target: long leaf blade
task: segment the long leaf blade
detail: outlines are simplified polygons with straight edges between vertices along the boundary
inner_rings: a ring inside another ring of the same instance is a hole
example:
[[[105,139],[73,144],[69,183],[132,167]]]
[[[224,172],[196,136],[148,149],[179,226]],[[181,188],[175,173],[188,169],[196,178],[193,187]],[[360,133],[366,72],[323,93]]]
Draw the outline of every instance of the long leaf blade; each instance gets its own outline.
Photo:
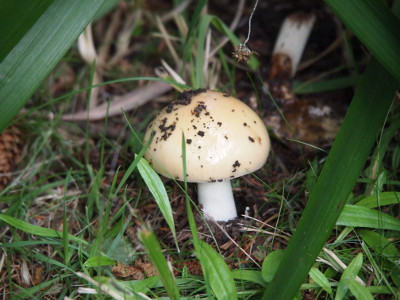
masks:
[[[10,225],[28,233],[46,237],[57,238],[63,238],[63,233],[59,231],[38,226],[27,223],[23,221],[10,216],[4,214],[0,214],[0,220],[2,220]],[[82,239],[70,234],[67,235],[67,236],[69,240],[75,241],[84,244],[84,245],[88,245],[88,243]]]
[[[360,1],[358,0],[324,0],[340,18],[350,29],[364,44],[390,73],[400,82],[400,57],[399,53],[400,45],[400,20],[390,10],[383,1],[367,0]]]
[[[152,194],[162,213],[176,241],[176,233],[171,205],[164,185],[161,180],[159,176],[144,158],[141,158],[137,166],[139,171],[147,186]]]
[[[170,268],[164,256],[158,241],[154,233],[146,229],[144,229],[139,232],[139,236],[148,251],[153,263],[157,270],[171,300],[180,299],[179,290],[176,281]]]
[[[217,299],[222,300],[233,300],[238,299],[235,284],[233,280],[232,274],[228,267],[222,258],[211,246],[200,240],[199,239],[200,244],[201,254],[200,252],[202,266],[206,273],[210,281],[210,285]]]
[[[354,280],[359,272],[361,268],[363,259],[363,257],[362,253],[359,253],[352,261],[349,265],[344,271],[341,277],[341,278],[337,291],[335,298],[335,300],[339,300],[343,299],[349,288],[347,284],[348,280]]]
[[[362,207],[372,208],[380,206],[395,204],[400,204],[400,197],[399,193],[395,192],[382,192],[384,193],[375,194],[363,199],[355,204],[357,206],[364,206]]]
[[[62,57],[90,21],[93,16],[105,0],[72,0],[68,1],[60,0],[54,0],[33,25],[5,57],[0,64],[0,112],[6,112],[0,120],[0,132],[5,128],[10,121],[18,112],[33,93]],[[18,6],[19,1],[7,0],[2,0],[2,5]],[[18,10],[14,10],[14,19],[19,19]],[[14,25],[11,21],[8,27],[10,30],[21,23]],[[35,1],[36,4],[41,1]]]
[[[363,207],[350,205],[346,205],[338,219],[336,224],[339,225],[353,227],[363,227],[380,229],[395,230],[400,231],[400,221],[393,217],[389,215],[376,210]]]

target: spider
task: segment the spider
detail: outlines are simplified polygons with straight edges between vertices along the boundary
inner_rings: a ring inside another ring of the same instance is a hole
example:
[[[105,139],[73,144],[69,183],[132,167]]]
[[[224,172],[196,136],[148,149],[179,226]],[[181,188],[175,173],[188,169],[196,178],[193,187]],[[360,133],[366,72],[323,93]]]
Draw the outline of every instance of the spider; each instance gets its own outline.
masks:
[[[244,44],[240,44],[235,46],[234,47],[234,52],[232,53],[234,57],[239,61],[237,62],[244,61],[248,63],[248,62],[251,57],[252,54],[254,54],[258,55],[258,53],[254,51],[252,51]]]

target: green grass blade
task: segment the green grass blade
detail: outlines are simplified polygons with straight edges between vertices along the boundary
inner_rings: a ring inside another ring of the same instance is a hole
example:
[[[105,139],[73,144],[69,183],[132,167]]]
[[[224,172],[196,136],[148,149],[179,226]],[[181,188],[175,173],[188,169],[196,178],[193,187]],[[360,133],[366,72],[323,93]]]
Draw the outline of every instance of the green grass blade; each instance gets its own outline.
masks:
[[[69,185],[72,169],[72,168],[68,170],[68,171],[64,185],[64,193],[62,203],[63,201],[63,234],[62,238],[63,238],[64,258],[64,262],[67,266],[71,266],[69,264],[69,240],[68,235],[69,235],[68,231],[69,227],[68,225],[67,208],[67,199],[68,183]]]
[[[8,33],[6,37],[2,36],[2,40],[14,32],[27,32],[22,36],[18,34],[19,41],[9,40],[9,45],[16,45],[11,49],[7,48],[8,53],[3,53],[4,58],[0,64],[0,110],[2,114],[0,121],[0,132],[4,129],[55,66],[89,22],[99,8],[103,4],[104,0],[95,1],[91,0],[53,0],[46,10],[47,0],[44,5],[39,3],[43,1],[30,1],[39,7],[38,13],[42,13],[39,18],[37,14],[27,24],[21,17],[20,1],[8,0],[2,0],[0,10],[6,9],[4,13],[8,13],[8,23],[1,22]],[[33,4],[29,2],[28,7],[32,7]]]
[[[158,241],[155,234],[146,229],[144,229],[139,232],[139,236],[141,240],[145,246],[158,272],[170,299],[180,299],[179,290],[171,269],[170,268],[163,254]]]
[[[34,295],[42,290],[46,290],[45,289],[55,285],[60,282],[60,279],[63,279],[68,277],[71,275],[60,275],[55,278],[47,281],[42,282],[35,286],[27,289],[22,289],[24,288],[19,287],[22,292],[18,294],[18,296],[14,298],[10,298],[13,299],[35,299]]]
[[[393,100],[398,84],[397,80],[386,70],[380,65],[376,59],[372,58],[364,74],[330,153],[310,197],[309,201],[297,228],[289,244],[274,280],[267,288],[263,299],[288,299],[292,300],[328,238],[340,214],[377,137],[378,132],[382,127]]]
[[[293,89],[296,95],[301,94],[319,93],[328,91],[332,91],[349,87],[356,86],[357,82],[357,78],[354,76],[347,76],[349,77],[344,77],[327,80],[308,83],[309,82],[293,82]]]
[[[204,75],[204,62],[205,54],[204,56],[205,47],[205,43],[207,32],[209,28],[210,23],[213,17],[209,15],[205,15],[201,16],[198,28],[199,33],[197,49],[196,56],[196,80],[194,88],[205,88]]]
[[[185,136],[183,131],[182,133],[181,146],[182,155],[183,175],[184,183],[185,199],[187,214],[190,230],[192,234],[192,240],[196,254],[201,264],[205,279],[206,292],[208,297],[211,298],[211,293],[210,282],[208,274],[205,270],[205,264],[202,262],[208,258],[202,258],[202,254],[200,246],[200,241],[192,208],[192,202],[187,192],[188,190],[187,184],[186,151],[186,141]]]
[[[200,0],[197,5],[195,10],[191,18],[191,22],[190,22],[188,31],[184,44],[184,49],[185,61],[188,61],[191,49],[190,50],[192,43],[190,43],[190,40],[196,27],[196,24],[202,12],[205,5],[207,4],[208,0]]]
[[[182,134],[182,138],[181,142],[182,156],[183,174],[184,182],[185,200],[187,208],[187,213],[189,225],[193,238],[193,244],[195,249],[199,254],[200,247],[198,233],[194,216],[191,205],[191,200],[187,192],[188,188],[187,187],[187,176],[186,161],[187,163],[186,156],[186,141],[185,136],[183,131]]]
[[[222,300],[234,300],[238,298],[234,281],[231,272],[222,257],[209,245],[203,241],[199,240],[200,244],[200,252],[202,267],[206,273],[211,287],[217,299]]]
[[[363,227],[380,229],[395,230],[400,231],[400,221],[393,217],[389,215],[376,210],[367,208],[360,206],[346,205],[343,210],[336,223],[338,225],[354,227]]]
[[[39,262],[43,262],[49,265],[57,266],[57,267],[68,270],[72,272],[74,271],[69,267],[62,263],[54,259],[44,255],[40,253],[37,253],[30,256],[34,259]]]
[[[400,20],[390,10],[383,1],[369,0],[324,0],[346,25],[373,54],[388,71],[400,82],[400,57],[399,53],[400,45]]]
[[[2,244],[0,242],[0,248],[18,248],[27,247],[35,245],[42,245],[40,244],[47,245],[62,245],[62,242],[60,241],[40,240],[38,241],[24,241],[14,242]]]
[[[139,171],[147,186],[152,194],[166,221],[172,232],[177,247],[179,250],[177,239],[172,210],[166,190],[164,185],[159,176],[148,163],[144,158],[141,158],[137,166]]]
[[[0,214],[0,220],[2,220],[11,226],[15,227],[19,229],[28,233],[33,234],[40,236],[48,237],[63,238],[63,232],[62,232],[55,230],[45,228],[27,223],[23,221],[10,216],[4,214]],[[85,245],[88,245],[88,243],[82,239],[70,234],[68,234],[68,239],[74,241],[81,243]]]
[[[394,284],[398,287],[399,287],[400,282],[399,278],[400,273],[398,267],[397,269],[395,265],[391,267],[391,271],[387,274],[385,274],[388,270],[383,271],[389,267],[386,263],[384,268],[382,268],[383,266],[380,262],[379,256],[373,255],[372,254],[368,247],[365,243],[361,243],[361,247],[363,251],[367,257],[371,266],[375,272],[375,274],[377,281],[375,282],[379,282],[382,286],[383,282],[384,282],[389,289],[390,289],[392,294],[396,296],[396,288],[391,287],[392,281],[391,283],[388,279],[388,278],[389,273],[392,279]],[[377,259],[379,260],[378,262]]]

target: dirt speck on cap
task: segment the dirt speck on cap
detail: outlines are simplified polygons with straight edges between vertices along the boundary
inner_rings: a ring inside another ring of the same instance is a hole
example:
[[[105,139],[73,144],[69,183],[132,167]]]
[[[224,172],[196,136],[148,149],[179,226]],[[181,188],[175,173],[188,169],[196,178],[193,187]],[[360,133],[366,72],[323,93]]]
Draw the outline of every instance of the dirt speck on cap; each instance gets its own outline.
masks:
[[[190,104],[192,99],[192,97],[196,96],[202,93],[206,92],[206,89],[202,88],[204,89],[191,90],[185,91],[178,96],[177,100],[174,101],[168,105],[166,110],[168,114],[169,113],[170,113],[176,109],[176,106],[180,106],[181,105],[186,106]]]
[[[233,165],[231,166],[235,167],[233,168],[240,167],[241,164],[240,164],[238,160],[237,159]]]

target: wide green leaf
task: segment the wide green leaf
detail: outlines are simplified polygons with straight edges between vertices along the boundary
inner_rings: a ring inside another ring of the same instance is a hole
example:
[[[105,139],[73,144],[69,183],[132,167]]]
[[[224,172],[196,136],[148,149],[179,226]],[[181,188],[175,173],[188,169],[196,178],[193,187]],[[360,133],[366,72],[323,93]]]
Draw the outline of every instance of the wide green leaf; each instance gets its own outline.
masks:
[[[400,82],[400,57],[399,53],[400,45],[400,21],[396,16],[387,6],[384,1],[368,0],[324,0],[346,25],[372,53],[389,72]]]
[[[174,300],[176,299],[180,299],[179,290],[175,279],[166,259],[165,258],[158,241],[154,233],[146,229],[142,229],[139,233],[140,240],[141,240],[148,251],[152,261],[157,270],[165,288],[170,298]]]
[[[116,264],[114,260],[111,259],[106,256],[100,255],[96,256],[94,256],[88,259],[83,265],[87,267],[97,267],[101,266],[114,265]]]
[[[352,261],[345,270],[344,270],[336,292],[335,300],[339,300],[343,299],[347,292],[349,288],[347,284],[347,280],[354,280],[359,272],[361,268],[363,259],[363,257],[362,253],[359,253]]]
[[[348,287],[355,298],[359,300],[374,300],[374,298],[371,294],[368,289],[356,280],[354,279],[345,279],[344,281]]]
[[[309,273],[309,274],[311,278],[323,288],[323,290],[324,290],[332,296],[332,289],[328,280],[324,274],[316,268],[312,267]]]
[[[400,231],[400,221],[395,218],[391,216],[376,210],[360,206],[346,205],[338,219],[336,224],[339,225],[353,227],[364,227],[380,229],[395,230]]]
[[[261,271],[250,270],[246,270],[240,269],[238,270],[232,270],[231,273],[233,278],[239,280],[244,280],[256,283],[260,285],[265,287],[266,285],[265,279],[264,281]]]
[[[377,253],[378,253],[393,263],[396,263],[400,255],[399,251],[393,243],[392,243],[386,238],[378,233],[368,230],[358,230],[357,232],[366,243],[370,247]]]
[[[263,262],[262,269],[262,276],[266,283],[267,282],[271,282],[275,275],[281,261],[284,255],[284,251],[282,250],[276,250],[267,255]]]
[[[400,204],[400,194],[395,192],[382,192],[384,193],[375,194],[365,198],[355,204],[357,206],[361,206],[369,208],[372,208],[387,205],[396,204]]]
[[[30,1],[9,1],[5,0],[0,2],[0,37],[2,46],[0,49],[0,63],[7,55],[36,22],[53,1],[54,0]],[[18,14],[18,18],[14,18],[16,14]]]
[[[23,106],[70,47],[90,21],[96,12],[105,0],[71,0],[67,1],[61,0],[46,1],[38,0],[27,1],[3,0],[0,4],[1,16],[8,16],[2,18],[1,45],[0,59],[4,57],[0,64],[0,111],[3,115],[0,119],[0,133]],[[22,17],[32,14],[29,18]],[[28,11],[24,12],[24,6]]]
[[[144,158],[141,158],[137,166],[139,171],[147,186],[152,194],[166,221],[171,230],[171,231],[176,242],[176,233],[171,205],[164,185],[159,176]]]
[[[218,300],[233,300],[238,299],[235,284],[231,272],[222,257],[209,245],[203,241],[199,240],[200,244],[199,246],[200,250],[199,254],[201,258],[202,267],[206,274],[208,280],[213,292]]]

